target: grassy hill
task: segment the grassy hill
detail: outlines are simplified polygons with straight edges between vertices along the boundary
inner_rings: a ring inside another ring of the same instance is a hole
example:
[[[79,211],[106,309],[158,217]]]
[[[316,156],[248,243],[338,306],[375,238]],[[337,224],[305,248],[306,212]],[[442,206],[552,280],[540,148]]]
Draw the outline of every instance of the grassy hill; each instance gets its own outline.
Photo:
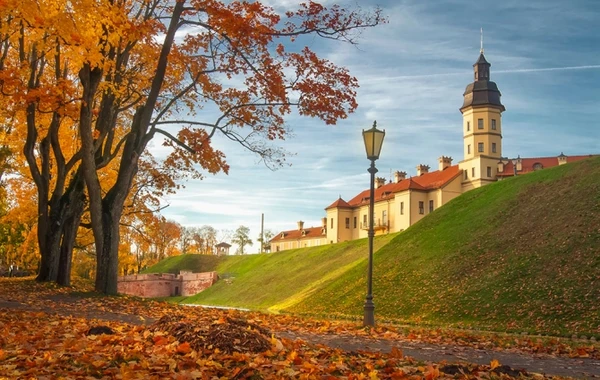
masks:
[[[187,298],[184,302],[249,308],[276,311],[286,308],[313,296],[314,291],[341,276],[363,261],[367,251],[367,239],[350,242],[307,248],[288,250],[270,254],[241,256],[230,256],[217,266],[217,272],[227,281],[220,281],[210,288],[195,296]],[[376,249],[388,243],[396,234],[377,237],[374,245]]]
[[[600,335],[600,170],[600,157],[500,181],[463,194],[402,233],[378,239],[374,270],[374,292],[377,318],[411,323],[558,334],[582,333]],[[236,274],[230,285],[223,281],[189,301],[200,303],[280,310],[296,313],[360,317],[366,289],[366,239],[344,243],[259,256],[230,257],[217,265],[217,271]]]
[[[173,256],[161,261],[155,265],[141,272],[144,273],[170,273],[177,274],[182,270],[190,270],[194,272],[206,272],[215,271],[220,263],[227,259],[221,256],[190,254],[184,254],[186,255]]]

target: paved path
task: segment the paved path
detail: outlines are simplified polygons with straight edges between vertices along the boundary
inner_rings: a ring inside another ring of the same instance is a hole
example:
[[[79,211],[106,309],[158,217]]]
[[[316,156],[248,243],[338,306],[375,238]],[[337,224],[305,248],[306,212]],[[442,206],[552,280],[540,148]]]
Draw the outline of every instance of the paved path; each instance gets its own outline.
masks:
[[[561,376],[579,378],[600,378],[600,360],[580,358],[555,357],[548,355],[535,355],[514,351],[484,350],[461,346],[439,345],[412,341],[396,340],[377,340],[359,336],[288,332],[275,332],[277,336],[294,340],[299,339],[312,344],[321,344],[347,351],[367,351],[389,353],[393,347],[401,349],[404,355],[412,357],[418,361],[447,362],[447,363],[466,362],[480,364],[488,364],[495,359],[503,365],[509,366],[515,369],[523,369],[530,373],[538,373],[553,376]],[[141,325],[154,323],[155,319],[126,314],[109,312],[100,310],[94,311],[82,311],[64,306],[61,310],[48,309],[6,300],[0,299],[0,308],[56,313],[61,315],[111,321],[120,321],[132,324]]]
[[[466,362],[489,365],[492,360],[496,359],[503,365],[507,365],[515,369],[523,369],[530,373],[538,373],[548,375],[581,378],[600,378],[600,360],[577,358],[554,357],[549,355],[535,355],[513,351],[506,351],[484,350],[461,346],[439,345],[411,341],[377,340],[345,335],[322,335],[286,332],[277,334],[290,339],[301,339],[307,342],[321,344],[349,351],[355,351],[362,350],[389,353],[393,347],[401,349],[404,355],[413,357],[418,360],[437,362],[445,361],[449,363]]]

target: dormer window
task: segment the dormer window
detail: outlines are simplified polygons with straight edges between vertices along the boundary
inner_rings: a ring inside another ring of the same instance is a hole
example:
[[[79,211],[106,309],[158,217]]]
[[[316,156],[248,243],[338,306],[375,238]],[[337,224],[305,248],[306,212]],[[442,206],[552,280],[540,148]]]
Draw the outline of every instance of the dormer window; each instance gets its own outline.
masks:
[[[306,231],[304,230],[303,229],[301,234],[303,237],[306,236]]]
[[[283,232],[282,231],[281,236],[282,239],[285,238],[285,233]]]

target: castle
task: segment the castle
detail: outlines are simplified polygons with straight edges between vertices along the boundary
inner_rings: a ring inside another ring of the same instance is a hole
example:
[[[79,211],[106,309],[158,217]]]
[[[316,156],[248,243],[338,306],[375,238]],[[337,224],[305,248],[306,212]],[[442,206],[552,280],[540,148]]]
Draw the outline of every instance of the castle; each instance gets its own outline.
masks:
[[[502,156],[502,113],[505,109],[501,102],[501,94],[496,84],[490,80],[490,66],[481,50],[480,55],[474,66],[474,81],[465,87],[463,106],[459,109],[463,116],[463,160],[452,166],[452,157],[440,156],[438,170],[432,172],[427,165],[417,165],[417,176],[407,178],[407,172],[395,171],[393,181],[386,183],[385,178],[377,178],[375,182],[374,217],[373,230],[378,234],[402,231],[454,198],[467,191],[494,182],[503,178],[522,174],[583,159],[591,156],[567,156],[563,154],[553,157],[507,159]],[[299,222],[296,230],[283,231],[271,238],[271,253],[288,249],[322,245],[367,237],[369,226],[368,219],[370,192],[368,188],[347,201],[341,197],[325,208],[326,216],[319,227],[304,228],[303,222]]]

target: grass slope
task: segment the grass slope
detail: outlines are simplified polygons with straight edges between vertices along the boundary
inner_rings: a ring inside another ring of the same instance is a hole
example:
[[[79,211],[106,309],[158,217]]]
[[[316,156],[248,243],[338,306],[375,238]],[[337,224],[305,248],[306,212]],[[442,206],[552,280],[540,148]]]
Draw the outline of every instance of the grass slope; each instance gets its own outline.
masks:
[[[374,291],[377,316],[407,322],[558,334],[582,333],[600,335],[600,171],[600,157],[504,180],[469,192],[450,202],[399,235],[375,254]],[[361,263],[342,276],[317,288],[311,297],[286,309],[293,313],[330,314],[356,316],[361,314],[364,297],[366,263]]]
[[[365,260],[367,256],[367,238],[354,241],[331,245],[290,250],[269,254],[241,256],[230,256],[218,265],[217,272],[222,276],[228,277],[228,281],[220,281],[208,289],[192,297],[187,298],[184,302],[249,308],[276,311],[284,307],[289,307],[312,295],[315,289],[328,283]],[[388,243],[396,234],[377,237],[374,244],[376,250]]]
[[[204,272],[215,271],[220,263],[227,259],[221,256],[190,254],[184,254],[186,255],[173,256],[161,261],[153,266],[141,272],[144,273],[170,273],[177,274],[182,270],[190,270],[194,272]]]

